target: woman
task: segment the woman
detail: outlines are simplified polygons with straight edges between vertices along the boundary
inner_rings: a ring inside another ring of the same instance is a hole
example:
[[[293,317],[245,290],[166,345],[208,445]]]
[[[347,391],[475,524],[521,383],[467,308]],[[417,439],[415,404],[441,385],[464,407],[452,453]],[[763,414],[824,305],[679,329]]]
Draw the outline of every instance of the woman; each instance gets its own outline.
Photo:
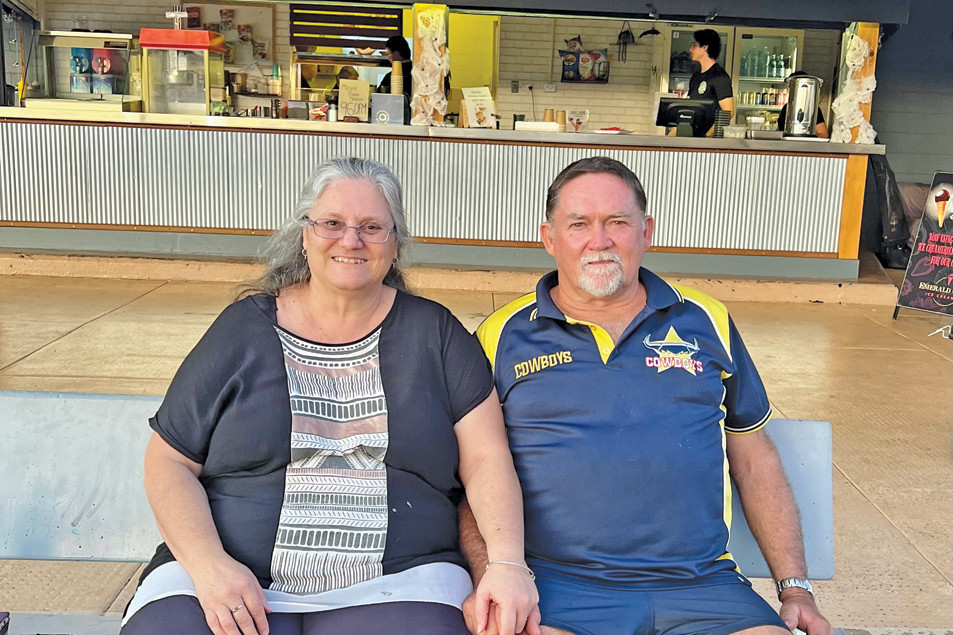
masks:
[[[304,187],[292,219],[271,238],[267,269],[250,294],[226,308],[182,364],[150,426],[155,430],[146,452],[146,490],[164,540],[145,572],[124,619],[123,635],[162,633],[266,634],[375,632],[452,634],[466,632],[459,607],[471,588],[457,544],[457,504],[463,484],[495,564],[481,582],[476,597],[495,602],[503,633],[519,632],[538,599],[530,572],[524,570],[522,502],[489,369],[478,345],[444,307],[406,293],[398,264],[401,245],[407,241],[399,182],[382,164],[349,157],[324,162]]]
[[[412,84],[413,86],[412,73],[411,50],[406,40],[400,36],[392,36],[385,42],[385,50],[389,61],[393,62],[398,61],[402,62],[401,68],[403,76],[403,91],[409,98],[413,95]],[[378,87],[378,92],[383,93],[391,93],[391,84],[392,72],[388,72],[382,79]]]

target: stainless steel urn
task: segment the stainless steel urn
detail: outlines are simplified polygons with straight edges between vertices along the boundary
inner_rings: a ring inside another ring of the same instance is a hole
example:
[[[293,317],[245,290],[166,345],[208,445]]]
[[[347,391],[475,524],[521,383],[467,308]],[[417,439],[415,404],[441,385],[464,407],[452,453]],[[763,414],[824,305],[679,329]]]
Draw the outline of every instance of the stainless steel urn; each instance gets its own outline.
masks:
[[[788,78],[788,87],[789,93],[784,131],[784,135],[795,136],[814,136],[820,95],[820,89],[823,80],[817,77],[805,75],[798,75]]]

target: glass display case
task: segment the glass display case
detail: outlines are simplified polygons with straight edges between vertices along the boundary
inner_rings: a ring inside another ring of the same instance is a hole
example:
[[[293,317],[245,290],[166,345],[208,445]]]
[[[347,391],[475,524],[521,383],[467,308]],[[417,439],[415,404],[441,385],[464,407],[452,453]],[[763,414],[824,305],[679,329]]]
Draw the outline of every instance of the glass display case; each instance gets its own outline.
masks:
[[[736,31],[733,75],[736,79],[735,104],[737,114],[736,121],[742,124],[747,116],[762,115],[769,121],[776,121],[778,113],[788,100],[788,93],[786,77],[799,68],[803,42],[803,30],[789,30],[746,28],[737,27]]]
[[[132,90],[137,88],[129,78],[138,76],[139,56],[132,34],[42,31],[36,34],[27,65],[23,104],[26,108],[85,109],[128,111],[141,111],[141,97]]]
[[[208,115],[222,107],[227,99],[225,69],[226,44],[224,35],[207,31],[145,28],[140,31],[140,46],[142,50],[142,89],[145,112],[188,115]]]
[[[290,87],[290,99],[298,101],[311,101],[324,102],[333,92],[339,78],[358,79],[369,82],[372,88],[376,88],[385,75],[391,71],[391,62],[383,54],[371,55],[353,55],[322,53],[309,53],[296,51],[292,51]]]

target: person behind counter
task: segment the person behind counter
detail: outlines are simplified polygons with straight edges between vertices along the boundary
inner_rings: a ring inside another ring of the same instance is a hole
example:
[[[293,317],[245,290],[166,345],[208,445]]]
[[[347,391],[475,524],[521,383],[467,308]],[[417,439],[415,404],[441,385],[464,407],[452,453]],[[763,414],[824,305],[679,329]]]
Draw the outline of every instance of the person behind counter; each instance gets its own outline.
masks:
[[[690,78],[688,99],[706,99],[714,101],[716,105],[716,110],[734,113],[734,103],[731,78],[727,73],[716,61],[721,51],[721,45],[720,38],[717,32],[711,29],[704,29],[693,32],[694,40],[691,45],[690,50],[692,60],[700,64],[701,70],[694,73]],[[704,136],[712,136],[714,132],[713,125]]]
[[[388,58],[391,62],[398,61],[402,61],[403,81],[403,88],[404,92],[409,98],[413,95],[412,84],[412,67],[410,47],[405,39],[399,36],[393,36],[387,39],[385,46]],[[381,81],[378,87],[378,92],[386,93],[390,93],[391,89],[391,80],[392,72],[388,72]]]
[[[359,72],[352,66],[345,66],[341,68],[337,74],[335,83],[332,90],[340,90],[340,80],[354,80],[359,79]]]
[[[342,158],[325,161],[305,184],[292,216],[269,242],[267,269],[242,298],[227,307],[185,359],[150,425],[154,430],[145,454],[145,488],[164,541],[147,567],[125,615],[122,635],[194,634],[295,635],[322,633],[467,634],[460,606],[473,587],[458,545],[457,506],[465,487],[493,560],[476,592],[504,618],[503,630],[510,635],[528,628],[537,635],[534,621],[526,625],[539,597],[524,563],[522,500],[489,365],[479,345],[445,307],[406,292],[398,262],[407,235],[400,184],[387,167],[366,159]]]
[[[829,131],[824,119],[822,110],[818,107],[817,112],[815,128],[815,135],[819,138],[829,138]],[[777,125],[779,131],[783,131],[786,123],[787,107],[787,103],[780,108]],[[798,70],[789,75],[787,79],[798,76],[807,76],[806,72],[802,70]]]

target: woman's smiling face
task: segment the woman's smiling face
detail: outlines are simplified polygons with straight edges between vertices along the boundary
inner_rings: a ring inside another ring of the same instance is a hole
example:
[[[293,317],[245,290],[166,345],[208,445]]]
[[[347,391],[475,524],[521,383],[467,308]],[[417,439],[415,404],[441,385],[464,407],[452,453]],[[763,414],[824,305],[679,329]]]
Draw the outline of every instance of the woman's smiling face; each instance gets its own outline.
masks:
[[[307,252],[312,281],[324,287],[346,291],[370,290],[379,286],[390,269],[397,254],[397,241],[393,231],[389,232],[385,243],[369,243],[354,229],[365,224],[377,224],[392,230],[394,223],[386,200],[378,188],[369,180],[339,180],[327,186],[315,202],[309,215],[311,221],[332,221],[348,227],[342,237],[333,239],[319,237],[312,227],[304,226],[302,240]]]

